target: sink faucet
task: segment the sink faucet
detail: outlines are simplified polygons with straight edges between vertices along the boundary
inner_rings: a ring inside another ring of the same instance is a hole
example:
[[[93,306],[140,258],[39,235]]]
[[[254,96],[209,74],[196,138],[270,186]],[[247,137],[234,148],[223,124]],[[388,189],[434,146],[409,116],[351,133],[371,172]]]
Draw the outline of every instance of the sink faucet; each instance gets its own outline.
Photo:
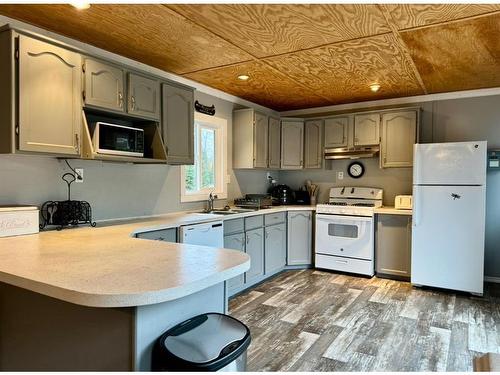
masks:
[[[210,212],[214,210],[214,200],[218,198],[218,196],[213,194],[213,192],[212,191],[209,195],[207,202],[207,212]]]

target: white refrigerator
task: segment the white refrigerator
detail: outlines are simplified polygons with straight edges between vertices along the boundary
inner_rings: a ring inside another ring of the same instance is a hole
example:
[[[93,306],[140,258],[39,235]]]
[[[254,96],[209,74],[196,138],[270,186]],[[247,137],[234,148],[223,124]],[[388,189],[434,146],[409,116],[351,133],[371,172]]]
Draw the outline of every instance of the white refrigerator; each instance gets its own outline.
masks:
[[[414,145],[413,193],[413,210],[411,282],[416,285],[436,287],[468,292],[479,295],[483,295],[484,262],[485,216],[487,141],[475,142],[419,144]]]

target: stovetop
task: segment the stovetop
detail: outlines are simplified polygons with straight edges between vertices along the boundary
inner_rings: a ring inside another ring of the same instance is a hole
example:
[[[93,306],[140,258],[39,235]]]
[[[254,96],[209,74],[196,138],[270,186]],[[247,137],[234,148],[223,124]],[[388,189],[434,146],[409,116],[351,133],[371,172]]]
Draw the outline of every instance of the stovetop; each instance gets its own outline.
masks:
[[[330,189],[329,202],[324,204],[318,204],[316,208],[317,213],[346,215],[363,216],[373,216],[374,208],[382,206],[383,191],[382,189],[365,187],[338,187]]]

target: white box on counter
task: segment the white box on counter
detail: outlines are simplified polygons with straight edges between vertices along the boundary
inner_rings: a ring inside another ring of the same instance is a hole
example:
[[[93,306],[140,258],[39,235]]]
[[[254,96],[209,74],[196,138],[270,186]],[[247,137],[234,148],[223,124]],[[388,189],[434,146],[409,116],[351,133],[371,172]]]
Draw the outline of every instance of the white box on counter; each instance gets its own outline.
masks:
[[[0,237],[4,237],[38,233],[39,231],[39,211],[37,206],[22,206],[20,205],[16,206],[0,206]]]

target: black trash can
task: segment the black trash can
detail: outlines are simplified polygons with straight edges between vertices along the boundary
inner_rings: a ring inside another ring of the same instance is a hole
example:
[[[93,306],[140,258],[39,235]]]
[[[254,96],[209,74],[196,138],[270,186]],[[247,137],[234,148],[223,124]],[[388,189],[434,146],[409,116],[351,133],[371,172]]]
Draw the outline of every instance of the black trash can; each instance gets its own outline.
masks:
[[[181,323],[170,329],[160,336],[154,346],[152,356],[152,371],[246,371],[246,352],[251,340],[250,332],[247,326],[238,320],[230,316],[218,313],[207,313],[192,318]]]

